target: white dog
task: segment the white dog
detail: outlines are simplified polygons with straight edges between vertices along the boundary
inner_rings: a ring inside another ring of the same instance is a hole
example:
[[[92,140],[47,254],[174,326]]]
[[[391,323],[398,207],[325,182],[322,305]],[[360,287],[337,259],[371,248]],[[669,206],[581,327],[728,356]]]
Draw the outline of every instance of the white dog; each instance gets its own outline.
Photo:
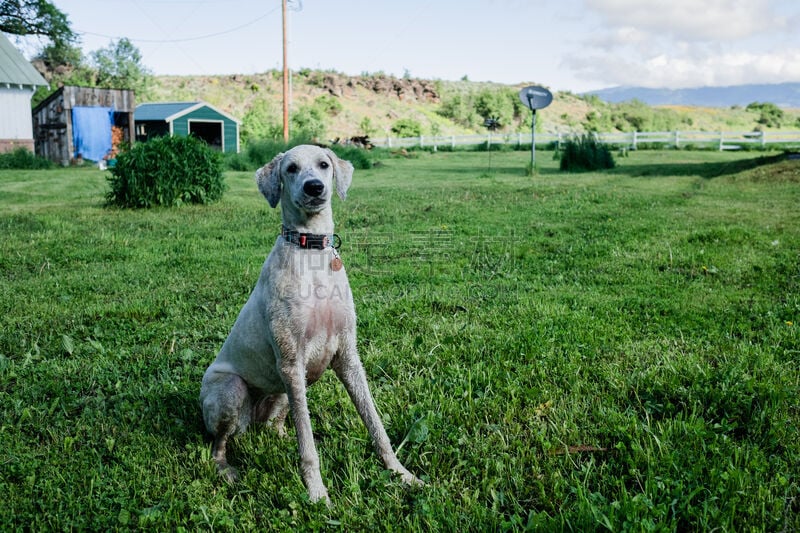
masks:
[[[264,264],[258,281],[215,360],[204,374],[200,396],[206,428],[214,436],[213,457],[222,476],[231,481],[236,480],[236,471],[226,461],[226,447],[229,437],[244,431],[250,422],[272,422],[281,434],[287,410],[291,411],[299,445],[302,473],[311,501],[330,501],[320,473],[319,459],[313,436],[305,387],[315,382],[330,364],[344,385],[367,428],[377,452],[387,468],[399,474],[406,484],[423,484],[398,461],[376,410],[356,347],[356,315],[347,277],[336,249],[331,203],[333,186],[343,200],[352,178],[353,168],[349,162],[341,160],[330,150],[305,144],[280,154],[255,174],[258,187],[273,208],[282,203],[282,231]]]

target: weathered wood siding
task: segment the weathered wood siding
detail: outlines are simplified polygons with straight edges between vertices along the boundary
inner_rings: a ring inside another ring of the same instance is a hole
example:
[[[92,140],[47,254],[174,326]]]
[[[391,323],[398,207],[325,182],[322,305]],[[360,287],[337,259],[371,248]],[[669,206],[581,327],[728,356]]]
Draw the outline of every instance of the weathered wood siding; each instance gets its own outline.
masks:
[[[65,86],[54,93],[33,110],[33,131],[37,155],[44,157],[63,165],[69,164],[74,154],[72,127],[72,107],[112,107],[115,112],[115,124],[123,128],[123,139],[128,142],[134,141],[134,119],[135,99],[134,92],[130,90],[107,89]]]

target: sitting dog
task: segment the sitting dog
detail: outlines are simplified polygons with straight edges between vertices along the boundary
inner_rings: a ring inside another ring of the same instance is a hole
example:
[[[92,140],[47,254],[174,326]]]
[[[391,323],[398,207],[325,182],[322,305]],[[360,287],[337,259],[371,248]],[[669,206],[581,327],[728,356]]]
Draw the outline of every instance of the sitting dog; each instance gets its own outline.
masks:
[[[214,437],[212,454],[220,475],[233,482],[237,474],[226,460],[226,448],[229,437],[245,431],[250,422],[271,422],[282,435],[287,409],[291,412],[299,446],[302,474],[311,501],[330,501],[320,473],[319,459],[313,436],[305,387],[316,382],[327,367],[331,366],[343,384],[367,428],[377,452],[387,468],[399,474],[407,485],[423,484],[398,461],[377,412],[356,347],[356,317],[348,280],[336,248],[331,203],[333,188],[343,201],[352,178],[353,166],[327,149],[303,144],[281,154],[255,173],[258,187],[273,209],[280,202],[282,206],[282,226],[281,233],[263,266],[256,285],[216,358],[204,374],[200,396],[206,428]]]

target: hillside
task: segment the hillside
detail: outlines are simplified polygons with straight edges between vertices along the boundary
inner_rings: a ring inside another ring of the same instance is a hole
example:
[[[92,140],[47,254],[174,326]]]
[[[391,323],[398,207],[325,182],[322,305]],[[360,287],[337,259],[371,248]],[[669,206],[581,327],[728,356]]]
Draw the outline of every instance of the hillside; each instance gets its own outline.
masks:
[[[518,89],[531,83],[508,85],[489,83],[396,78],[379,74],[352,77],[337,73],[305,70],[293,74],[291,87],[293,113],[324,108],[324,132],[319,136],[327,140],[366,134],[375,137],[393,136],[391,129],[401,118],[418,122],[423,135],[460,135],[485,132],[480,115],[473,108],[464,111],[469,117],[457,121],[442,115],[443,110],[473,105],[478,94],[501,93],[505,105],[512,106]],[[800,129],[800,110],[783,110],[784,116],[780,125],[759,123],[759,114],[740,108],[705,108],[686,106],[669,106],[649,107],[639,102],[612,104],[593,96],[576,95],[569,92],[555,92],[552,105],[537,113],[537,130],[553,133],[592,130],[602,131],[661,130],[735,130],[746,131],[763,128]],[[146,94],[137,95],[138,102],[203,100],[241,119],[244,133],[267,126],[278,128],[282,119],[282,83],[280,71],[269,71],[261,74],[222,76],[157,76]],[[505,120],[504,133],[527,132],[530,127],[530,112],[516,104],[514,119]]]

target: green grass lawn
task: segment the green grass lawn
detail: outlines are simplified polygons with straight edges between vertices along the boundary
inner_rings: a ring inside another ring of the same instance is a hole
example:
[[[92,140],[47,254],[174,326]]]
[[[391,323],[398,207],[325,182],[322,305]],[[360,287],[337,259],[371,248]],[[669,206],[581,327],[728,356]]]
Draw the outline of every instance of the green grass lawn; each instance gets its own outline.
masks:
[[[260,427],[234,440],[229,456],[243,477],[231,487],[216,476],[197,398],[201,378],[247,298],[279,229],[279,216],[257,192],[251,173],[228,173],[224,200],[211,206],[135,211],[104,208],[105,174],[95,169],[1,172],[0,181],[0,530],[198,529],[487,530],[653,530],[792,531],[800,527],[800,162],[748,153],[640,152],[618,160],[618,168],[604,173],[561,174],[550,152],[537,152],[538,175],[524,176],[527,152],[466,153],[437,153],[385,159],[374,170],[357,170],[347,202],[335,202],[336,221],[357,307],[360,351],[384,423],[404,465],[429,483],[421,490],[408,490],[381,468],[360,418],[331,372],[309,391],[312,420],[333,508],[309,505],[300,476],[296,441]]]

